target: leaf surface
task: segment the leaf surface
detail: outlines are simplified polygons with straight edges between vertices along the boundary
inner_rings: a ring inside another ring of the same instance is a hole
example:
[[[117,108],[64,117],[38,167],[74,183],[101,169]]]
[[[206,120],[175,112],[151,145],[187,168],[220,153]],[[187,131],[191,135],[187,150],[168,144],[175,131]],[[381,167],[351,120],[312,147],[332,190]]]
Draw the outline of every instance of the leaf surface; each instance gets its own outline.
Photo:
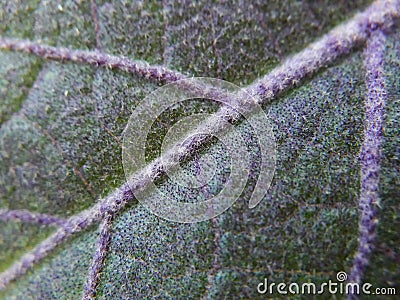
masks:
[[[250,178],[242,196],[230,210],[213,220],[196,224],[175,224],[156,217],[135,202],[114,217],[112,236],[96,295],[101,299],[170,298],[198,298],[223,299],[238,296],[245,299],[258,299],[257,284],[267,277],[276,282],[320,282],[335,278],[338,271],[349,271],[357,247],[358,231],[358,201],[360,193],[360,168],[359,153],[363,138],[364,123],[365,75],[362,50],[357,49],[263,107],[270,117],[277,143],[277,165],[273,184],[264,199],[255,209],[249,210],[247,205],[255,180]],[[1,37],[20,37],[75,49],[98,49],[103,52],[163,65],[186,74],[221,78],[243,86],[252,82],[355,13],[368,5],[369,1],[334,2],[324,1],[310,2],[289,0],[245,3],[177,2],[98,2],[91,6],[90,1],[32,1],[2,6],[0,13]],[[133,110],[160,83],[124,72],[68,62],[55,62],[20,53],[1,51],[0,56],[0,208],[24,209],[66,217],[71,216],[93,205],[99,197],[105,197],[125,181],[121,158],[122,132]],[[365,280],[385,287],[399,281],[398,261],[399,257],[399,207],[395,199],[399,199],[399,59],[398,33],[388,33],[385,67],[388,96],[385,118],[384,156],[381,175],[381,195],[383,208],[379,212],[379,241]],[[0,293],[5,299],[38,298],[75,299],[81,297],[99,232],[94,225],[56,249],[53,253]],[[42,226],[12,221],[0,227],[0,272],[53,231]],[[148,158],[158,157],[161,138],[172,124],[182,116],[201,111],[215,112],[215,104],[194,101],[168,111],[151,134],[148,145]],[[220,143],[213,143],[202,154],[214,155],[217,165],[223,169],[227,158]],[[223,172],[211,182],[203,193],[218,193],[228,172]],[[257,158],[257,148],[245,122],[238,126]],[[180,192],[168,179],[158,183],[165,192],[176,195]],[[192,190],[183,190],[185,196],[195,198]],[[196,160],[187,163],[187,170],[193,170]]]

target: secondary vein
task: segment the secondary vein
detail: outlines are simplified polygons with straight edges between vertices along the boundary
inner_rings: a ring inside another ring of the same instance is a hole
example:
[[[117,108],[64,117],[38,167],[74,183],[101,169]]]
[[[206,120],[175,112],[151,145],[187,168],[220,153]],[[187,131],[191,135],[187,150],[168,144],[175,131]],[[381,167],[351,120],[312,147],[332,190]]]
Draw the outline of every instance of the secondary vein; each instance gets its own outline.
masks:
[[[30,223],[42,225],[47,225],[61,227],[65,225],[67,221],[65,219],[55,216],[47,214],[40,213],[34,212],[27,210],[16,210],[0,209],[0,220],[4,221],[17,220],[26,223]]]
[[[170,83],[187,77],[186,76],[176,71],[171,70],[164,67],[163,66],[151,65],[144,61],[132,60],[123,56],[117,56],[103,53],[96,50],[77,50],[61,47],[55,47],[28,40],[12,38],[0,38],[0,49],[24,52],[36,55],[45,59],[61,61],[68,61],[78,63],[93,65],[97,67],[103,67],[112,69],[116,69],[136,75],[141,76],[147,79],[153,79],[165,83]]]
[[[361,159],[361,192],[359,202],[360,217],[359,226],[359,234],[358,249],[355,255],[349,279],[352,282],[361,283],[364,272],[368,265],[370,253],[374,247],[374,241],[376,236],[377,226],[377,218],[376,214],[379,203],[379,172],[380,168],[383,120],[383,112],[385,103],[386,93],[384,75],[385,35],[380,31],[376,31],[372,35],[368,42],[364,52],[365,58],[365,65],[367,93],[365,100],[365,128],[364,139],[360,155]]]
[[[112,225],[113,215],[107,214],[102,221],[99,226],[100,234],[98,240],[96,249],[90,266],[84,293],[82,299],[83,300],[88,300],[95,299],[96,291],[97,286],[99,281],[101,272],[107,253],[112,233]]]

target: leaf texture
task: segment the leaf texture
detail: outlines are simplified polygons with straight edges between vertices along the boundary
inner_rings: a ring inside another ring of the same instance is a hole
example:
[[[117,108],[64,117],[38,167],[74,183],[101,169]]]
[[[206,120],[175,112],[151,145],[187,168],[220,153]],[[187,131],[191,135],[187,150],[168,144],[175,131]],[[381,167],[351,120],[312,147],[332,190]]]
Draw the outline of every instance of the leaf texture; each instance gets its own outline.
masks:
[[[269,103],[262,104],[272,123],[277,145],[277,165],[273,184],[260,205],[250,211],[246,205],[256,180],[257,168],[253,169],[244,193],[231,209],[213,220],[194,224],[175,224],[156,217],[134,201],[112,218],[108,242],[101,248],[105,257],[92,295],[99,299],[265,299],[257,291],[257,284],[267,278],[277,282],[320,282],[335,278],[338,271],[350,271],[358,242],[360,182],[360,151],[364,136],[366,87],[365,82],[364,56],[361,45],[353,51],[330,64]],[[93,50],[168,68],[187,75],[217,77],[244,86],[265,75],[285,59],[367,6],[371,2],[295,1],[210,2],[148,1],[144,2],[72,1],[46,1],[6,2],[0,9],[1,37],[28,39],[59,48]],[[126,72],[116,64],[113,68],[97,68],[95,63],[50,60],[25,53],[0,51],[0,209],[25,210],[67,218],[93,206],[99,198],[106,197],[125,182],[121,159],[121,142],[122,134],[132,110],[163,82]],[[384,116],[384,134],[379,193],[382,208],[378,212],[379,223],[376,247],[363,280],[378,286],[395,286],[399,281],[399,190],[400,141],[399,136],[399,33],[395,23],[386,31],[385,82],[388,96]],[[98,239],[103,233],[95,226],[90,226],[61,244],[48,256],[0,292],[0,299],[78,299],[82,297]],[[26,224],[17,219],[0,222],[0,272],[5,270],[54,231],[43,224]],[[211,113],[217,110],[215,104],[204,101],[192,101],[168,110],[160,119],[149,136],[146,158],[153,159],[160,155],[160,141],[170,126],[183,116],[201,111]],[[216,194],[228,175],[223,145],[217,142],[209,144],[200,155],[212,155],[221,171],[200,194]],[[167,193],[194,199],[199,196],[191,190],[179,190],[165,177],[156,183]],[[259,150],[247,122],[238,125],[256,161]],[[196,156],[185,165],[188,172],[193,171],[196,161]]]

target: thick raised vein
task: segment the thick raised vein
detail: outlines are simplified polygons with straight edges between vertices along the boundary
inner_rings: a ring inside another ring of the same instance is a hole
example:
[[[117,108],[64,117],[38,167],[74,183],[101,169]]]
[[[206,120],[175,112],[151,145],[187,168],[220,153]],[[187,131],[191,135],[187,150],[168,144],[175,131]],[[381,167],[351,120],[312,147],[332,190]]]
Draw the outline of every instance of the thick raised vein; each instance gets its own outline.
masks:
[[[141,76],[147,79],[152,79],[166,83],[174,82],[174,81],[185,78],[186,76],[176,71],[173,71],[161,66],[151,65],[143,61],[136,61],[125,57],[106,54],[97,51],[75,50],[67,48],[58,47],[54,47],[27,40],[16,39],[12,38],[0,38],[0,49],[3,49],[31,53],[46,59],[61,61],[69,61],[77,63],[93,65],[97,67],[103,67],[122,70],[122,71]]]
[[[252,84],[248,89],[250,93],[260,96],[262,103],[272,99],[277,96],[276,95],[298,83],[303,78],[312,74],[337,59],[338,57],[350,52],[356,47],[365,43],[373,29],[380,28],[388,28],[394,24],[394,19],[399,18],[400,14],[400,1],[376,1],[363,12],[356,15],[349,21],[335,28],[316,42],[310,45],[299,53],[288,59],[281,65],[273,70],[268,74]]]
[[[117,189],[108,197],[97,203],[92,207],[77,214],[69,218],[64,225],[56,230],[56,232],[40,243],[33,249],[21,257],[20,260],[15,263],[7,270],[0,274],[0,289],[4,289],[12,280],[23,274],[36,263],[45,257],[58,245],[62,243],[70,236],[87,228],[104,217],[108,213],[120,209],[128,202],[133,201],[133,195],[126,183],[125,185]]]
[[[113,215],[107,214],[102,221],[100,225],[100,234],[94,256],[91,263],[87,280],[83,297],[81,299],[86,300],[94,299],[96,290],[100,277],[100,273],[102,269],[107,253],[108,247],[110,242],[112,231],[112,223]]]
[[[384,28],[392,25],[395,18],[400,16],[400,1],[376,1],[362,13],[358,14],[348,22],[336,28],[316,42],[288,60],[270,73],[247,88],[248,92],[261,98],[264,103],[268,102],[284,91],[293,86],[303,78],[312,74],[335,59],[365,42],[370,35],[371,29]],[[0,289],[5,288],[7,284],[25,272],[71,235],[99,221],[105,216],[105,212],[114,214],[121,210],[126,204],[134,199],[130,186],[135,189],[146,186],[165,171],[165,167],[159,158],[148,165],[136,178],[142,178],[130,184],[125,184],[117,189],[107,197],[101,200],[92,207],[70,218],[66,225],[47,239],[43,241],[0,275]],[[97,52],[85,51],[76,51],[80,58],[72,57],[68,53],[69,49],[62,48],[60,53],[60,49],[45,46],[45,52],[41,52],[42,47],[36,48],[37,44],[29,42],[1,39],[0,48],[5,48],[35,53],[41,56],[45,56],[47,50],[55,50],[55,52],[49,51],[48,55],[55,55],[55,59],[59,59],[62,52],[70,60],[82,63],[98,64],[97,57],[111,57]],[[193,145],[205,142],[194,136],[189,142],[178,148],[174,148],[163,157],[162,162],[177,161],[168,157],[186,157],[196,150]],[[224,122],[220,120],[230,120],[236,118],[236,114],[230,108],[223,107],[209,120],[208,125],[218,130]],[[112,57],[115,62],[114,67],[131,72],[130,68],[119,62],[125,58]],[[149,76],[149,71],[142,71],[146,77],[154,78],[158,76]],[[176,78],[173,71],[170,78]],[[156,67],[158,73],[160,68]]]
[[[44,225],[56,226],[60,227],[66,225],[66,220],[62,218],[55,216],[46,214],[38,213],[27,210],[14,210],[0,209],[0,220],[5,221],[11,221],[15,220],[20,221],[26,223],[30,223]]]
[[[379,195],[378,191],[382,136],[383,120],[383,112],[385,103],[386,93],[384,79],[385,36],[380,30],[373,33],[367,44],[365,52],[366,85],[368,92],[365,101],[365,128],[364,139],[361,151],[361,193],[359,201],[360,218],[359,225],[359,243],[357,252],[356,252],[349,280],[353,282],[361,283],[363,274],[369,262],[369,254],[371,253],[376,234],[377,224],[376,210],[379,205]]]

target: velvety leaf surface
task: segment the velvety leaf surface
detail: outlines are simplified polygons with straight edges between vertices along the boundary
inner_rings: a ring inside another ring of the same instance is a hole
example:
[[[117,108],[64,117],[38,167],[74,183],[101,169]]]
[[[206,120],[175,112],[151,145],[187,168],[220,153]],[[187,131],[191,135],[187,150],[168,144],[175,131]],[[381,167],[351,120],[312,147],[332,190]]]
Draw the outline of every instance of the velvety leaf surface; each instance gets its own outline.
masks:
[[[52,255],[48,257],[34,270],[15,284],[10,285],[11,293],[0,295],[6,299],[80,299],[84,285],[84,280],[78,276],[87,272],[97,238],[97,232],[94,228],[93,231],[84,233],[77,237],[72,244],[66,244],[55,251]]]
[[[216,219],[218,227],[213,229],[212,221],[190,225],[177,225],[162,221],[155,222],[156,218],[139,207],[126,211],[117,219],[106,265],[106,270],[100,291],[104,299],[125,298],[151,297],[159,293],[161,297],[179,298],[185,290],[195,299],[207,294],[214,299],[221,299],[240,294],[246,299],[257,298],[256,284],[272,271],[277,272],[275,280],[281,279],[302,281],[308,279],[313,272],[323,272],[326,278],[350,266],[357,242],[357,201],[359,182],[357,176],[359,172],[357,157],[361,141],[363,112],[362,100],[364,88],[362,77],[358,72],[361,61],[357,54],[338,67],[333,67],[302,87],[265,108],[269,112],[275,130],[278,146],[278,162],[275,184],[264,201],[252,211],[247,208],[248,193],[238,200],[232,208]],[[214,255],[218,255],[216,281],[207,291],[207,273],[215,268]],[[218,234],[220,242],[215,242]]]
[[[46,227],[32,224],[25,224],[21,222],[17,221],[13,222],[7,221],[0,221],[1,228],[0,249],[0,259],[2,263],[0,267],[0,271],[4,271],[5,269],[9,267],[12,262],[20,257],[23,253],[32,248],[39,242],[49,234],[52,230]]]
[[[277,144],[277,165],[273,184],[260,205],[251,210],[246,206],[255,181],[250,178],[244,193],[231,209],[213,220],[196,224],[179,224],[168,222],[153,215],[135,202],[113,218],[111,241],[97,291],[98,299],[198,299],[264,298],[257,294],[257,284],[267,277],[276,282],[320,282],[335,278],[337,271],[349,271],[357,246],[360,179],[359,152],[363,140],[365,81],[362,51],[357,50],[262,108],[269,114]],[[6,2],[0,6],[1,37],[20,37],[75,49],[99,49],[104,52],[163,65],[186,74],[221,78],[243,86],[267,73],[286,57],[295,53],[367,5],[371,1],[269,1],[235,2],[129,1],[43,1]],[[93,205],[98,198],[106,196],[125,181],[121,158],[121,136],[132,111],[159,83],[119,71],[65,62],[52,62],[26,54],[2,51],[0,57],[0,208],[22,209],[68,217]],[[400,163],[399,116],[399,35],[391,33],[388,37],[385,68],[389,100],[386,106],[384,154],[381,184],[382,208],[379,213],[378,247],[372,258],[365,280],[380,286],[393,286],[399,282],[399,167]],[[0,299],[80,299],[98,236],[98,227],[93,226],[70,239],[39,264],[0,293]],[[4,270],[53,230],[42,226],[0,221],[0,271]],[[150,136],[148,147],[148,158],[158,157],[161,137],[179,117],[200,111],[213,113],[216,105],[205,102],[201,105],[195,101],[173,109],[161,117]],[[200,194],[218,193],[228,172],[224,168],[227,158],[220,143],[213,143],[203,152],[214,156],[218,166],[223,169]],[[245,121],[238,125],[256,159],[259,150]],[[166,193],[180,193],[169,180],[160,180],[159,185]],[[195,158],[185,165],[189,172],[197,162]],[[193,190],[184,190],[186,197],[194,199]]]
[[[19,110],[26,97],[29,90],[41,67],[41,61],[34,57],[30,57],[17,53],[3,53],[2,51],[0,61],[0,70],[1,76],[0,89],[0,93],[2,100],[0,104],[0,124],[6,121],[11,115]]]

